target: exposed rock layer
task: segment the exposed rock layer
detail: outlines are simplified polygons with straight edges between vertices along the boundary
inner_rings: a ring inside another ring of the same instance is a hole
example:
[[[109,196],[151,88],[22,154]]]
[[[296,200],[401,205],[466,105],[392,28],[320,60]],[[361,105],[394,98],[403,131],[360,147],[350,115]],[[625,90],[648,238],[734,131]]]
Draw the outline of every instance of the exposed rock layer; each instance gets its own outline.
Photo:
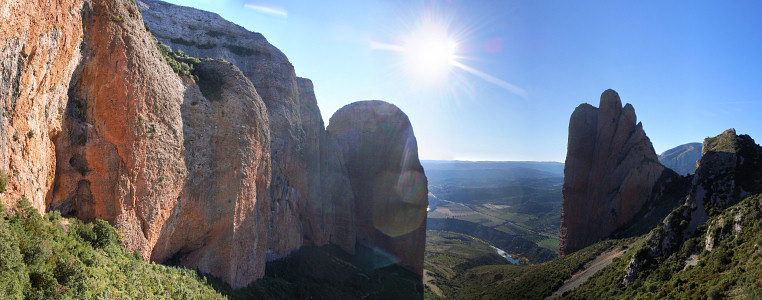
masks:
[[[427,180],[417,155],[417,143],[410,123],[406,115],[394,105],[380,101],[361,101],[344,106],[331,117],[327,131],[337,137],[340,150],[346,163],[353,191],[357,199],[356,205],[358,229],[358,243],[370,247],[377,247],[399,260],[399,264],[419,274],[423,272],[423,257],[425,242],[427,195]]]
[[[642,124],[636,121],[636,116],[633,108],[629,103],[623,107],[616,91],[608,90],[601,95],[599,109],[587,104],[578,105],[570,119],[567,157],[565,162],[560,243],[559,255],[564,255],[585,247],[610,234],[618,228],[628,223],[650,199],[655,186],[665,169],[658,161],[652,145],[642,128]]]

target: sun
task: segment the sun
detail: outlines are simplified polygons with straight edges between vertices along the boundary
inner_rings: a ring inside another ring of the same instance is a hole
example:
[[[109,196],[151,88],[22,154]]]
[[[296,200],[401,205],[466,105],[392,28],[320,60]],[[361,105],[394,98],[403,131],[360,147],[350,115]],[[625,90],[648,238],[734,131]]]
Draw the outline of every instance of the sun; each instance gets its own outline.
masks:
[[[455,62],[457,48],[458,46],[443,28],[429,24],[418,29],[405,38],[401,49],[404,55],[404,63],[406,71],[417,81],[432,84],[441,83],[447,79]]]

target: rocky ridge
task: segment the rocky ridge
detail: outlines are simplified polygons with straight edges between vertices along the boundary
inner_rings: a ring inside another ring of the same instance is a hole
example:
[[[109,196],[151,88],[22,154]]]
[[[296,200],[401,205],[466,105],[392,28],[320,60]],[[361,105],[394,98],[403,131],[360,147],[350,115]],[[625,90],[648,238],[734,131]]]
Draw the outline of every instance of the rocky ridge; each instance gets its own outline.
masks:
[[[646,203],[654,200],[654,191],[662,188],[657,182],[667,182],[677,175],[659,163],[652,145],[636,118],[634,108],[629,103],[623,107],[618,94],[612,90],[607,90],[601,95],[598,109],[588,104],[583,104],[577,107],[570,118],[568,148],[564,171],[564,177],[559,255],[566,255],[606,237],[619,228],[630,222]]]
[[[697,165],[695,173],[692,177],[690,190],[683,203],[672,211],[663,221],[660,226],[651,231],[647,239],[646,246],[632,258],[627,268],[623,283],[627,285],[633,282],[643,261],[648,258],[659,257],[666,257],[677,251],[682,243],[688,239],[704,233],[698,227],[707,224],[707,236],[704,247],[708,252],[719,242],[711,233],[712,226],[718,227],[741,222],[744,216],[736,216],[736,220],[725,220],[719,218],[719,224],[708,224],[708,220],[723,213],[725,209],[736,204],[747,196],[762,193],[762,149],[749,135],[737,135],[735,129],[729,129],[717,136],[705,139],[702,148],[702,155]]]

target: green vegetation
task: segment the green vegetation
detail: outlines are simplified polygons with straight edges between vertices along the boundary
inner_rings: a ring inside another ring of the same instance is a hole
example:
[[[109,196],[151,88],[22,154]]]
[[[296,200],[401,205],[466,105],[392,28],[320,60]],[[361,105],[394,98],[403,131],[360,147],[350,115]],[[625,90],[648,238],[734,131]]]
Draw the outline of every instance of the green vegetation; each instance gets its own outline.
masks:
[[[429,179],[429,190],[434,197],[430,196],[430,211],[428,215],[430,220],[452,218],[473,223],[501,231],[522,241],[528,241],[539,247],[546,249],[549,256],[538,261],[525,254],[533,262],[546,261],[556,256],[560,224],[562,177],[531,169],[513,169],[504,170],[443,170],[426,171]],[[458,229],[446,229],[489,240],[491,239],[470,231],[458,231]],[[527,249],[525,245],[515,245]]]
[[[229,44],[225,44],[224,47],[231,51],[233,53],[239,56],[246,56],[259,55],[262,53],[261,52],[250,48],[234,45]]]
[[[171,38],[170,40],[172,43],[189,46],[194,45],[195,43],[191,41],[186,40],[182,38]]]
[[[478,250],[470,252],[465,252],[468,256],[461,254],[442,253],[451,257],[449,263],[446,259],[428,260],[431,256],[438,257],[437,250],[430,251],[427,243],[426,270],[433,278],[432,282],[440,289],[445,299],[539,299],[549,296],[579,269],[605,251],[616,247],[620,243],[615,240],[600,242],[569,255],[536,265],[520,266],[508,264],[493,264],[487,265],[465,261],[458,263],[458,259],[480,255]],[[458,245],[457,239],[450,238],[445,240],[456,245],[444,245],[450,249],[458,250],[454,253],[463,253],[461,249],[465,249],[474,243],[469,241]],[[430,291],[427,284],[426,297],[432,299],[441,298],[435,293]],[[454,270],[459,272],[447,273],[448,269],[442,267],[448,263],[455,266]],[[439,243],[436,239],[431,243]]]
[[[170,267],[144,262],[137,254],[127,253],[120,243],[119,234],[106,221],[98,220],[88,225],[76,219],[65,219],[57,212],[48,213],[43,218],[26,199],[22,198],[18,203],[16,211],[8,214],[0,204],[0,293],[7,299],[154,299],[158,298],[179,299],[224,299],[204,279],[192,270]]]
[[[441,230],[461,233],[484,240],[493,245],[509,253],[517,255],[524,259],[529,263],[539,263],[551,260],[557,256],[556,252],[550,250],[539,246],[535,243],[520,236],[509,234],[499,230],[471,222],[450,218],[443,219],[437,218],[429,218],[427,224],[427,228],[433,230]]]
[[[699,227],[696,234],[681,245],[677,251],[668,257],[650,258],[643,254],[648,250],[645,245],[637,246],[629,253],[602,270],[577,289],[564,296],[574,299],[600,299],[604,298],[643,299],[668,298],[673,299],[718,299],[722,297],[756,299],[762,298],[762,249],[762,194],[748,197],[736,205],[726,209],[720,214],[710,219],[706,225]],[[625,270],[634,255],[642,259],[635,280],[627,286],[623,285]],[[714,241],[711,252],[705,247],[708,235]]]
[[[505,259],[497,254],[495,249],[491,248],[489,243],[480,239],[466,235],[453,232],[433,230],[427,230],[424,264],[425,272],[424,281],[426,297],[442,297],[446,296],[438,286],[442,286],[446,291],[450,280],[466,270],[481,265],[503,265],[508,263]]]
[[[112,21],[117,22],[119,23],[124,22],[124,18],[120,15],[116,14],[116,15],[112,13],[110,17]]]
[[[0,193],[3,193],[6,189],[7,185],[9,181],[9,177],[7,173],[4,169],[0,169]]]
[[[164,44],[160,41],[157,41],[157,46],[159,50],[165,59],[167,63],[173,70],[176,74],[183,76],[188,76],[194,79],[194,80],[198,80],[198,77],[192,73],[194,69],[194,64],[202,62],[197,58],[188,56],[181,50],[177,50],[175,53],[168,45]]]

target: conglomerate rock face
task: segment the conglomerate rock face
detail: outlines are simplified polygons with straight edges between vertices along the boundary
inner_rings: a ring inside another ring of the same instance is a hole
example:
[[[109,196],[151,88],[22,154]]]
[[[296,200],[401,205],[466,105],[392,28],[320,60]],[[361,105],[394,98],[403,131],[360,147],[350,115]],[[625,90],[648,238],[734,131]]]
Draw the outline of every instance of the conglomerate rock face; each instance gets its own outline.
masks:
[[[71,76],[79,61],[82,26],[80,14],[83,0],[31,0],[27,1],[0,1],[0,79],[0,104],[2,108],[0,115],[0,167],[10,178],[9,183],[1,198],[5,207],[12,207],[20,196],[26,196],[40,212],[44,212],[46,199],[50,199],[55,175],[56,158],[54,140],[61,131],[61,121],[67,101],[67,92]]]
[[[220,277],[235,287],[241,287],[263,275],[270,175],[269,132],[266,110],[255,89],[236,67],[227,63],[207,61],[197,65],[198,85],[192,80],[179,78],[164,61],[149,33],[145,29],[137,6],[131,1],[93,0],[83,8],[84,40],[83,58],[73,77],[69,92],[70,97],[63,120],[65,130],[56,138],[57,168],[54,195],[48,207],[88,220],[97,218],[107,220],[122,232],[127,251],[136,250],[145,258],[160,262],[177,253],[183,264]],[[204,95],[204,90],[214,89],[213,95]]]
[[[330,234],[336,231],[335,227],[353,223],[351,215],[333,216],[334,207],[340,212],[352,212],[353,195],[341,186],[333,186],[331,190],[324,190],[325,184],[342,184],[347,187],[348,178],[333,178],[343,176],[340,165],[344,163],[331,152],[332,142],[326,140],[328,149],[323,149],[322,142],[327,139],[323,122],[310,80],[296,77],[294,68],[283,53],[269,43],[261,34],[249,31],[212,13],[152,0],[141,0],[138,5],[142,8],[145,21],[157,39],[175,49],[180,49],[190,56],[224,59],[239,67],[245,76],[250,79],[267,107],[270,125],[273,168],[272,172],[270,233],[268,241],[268,260],[284,257],[306,243],[321,245],[332,241],[350,253],[354,251],[353,235],[343,231],[340,235]],[[324,174],[331,177],[323,179]]]
[[[331,117],[327,131],[336,137],[347,167],[352,188],[357,199],[356,204],[358,231],[357,243],[372,248],[377,248],[391,255],[401,265],[419,274],[423,273],[423,256],[425,244],[426,210],[428,203],[427,180],[417,155],[417,143],[407,116],[396,106],[380,101],[361,101],[344,106]]]
[[[586,104],[579,105],[573,113],[570,120],[567,156],[565,166],[559,255],[564,255],[585,247],[607,236],[620,227],[630,222],[652,195],[652,191],[665,169],[659,162],[652,145],[642,128],[642,123],[636,123],[636,116],[633,108],[629,103],[623,107],[616,91],[608,90],[601,95],[599,108]]]
[[[0,13],[7,22],[0,23],[0,101],[5,111],[0,117],[0,166],[10,174],[9,186],[2,199],[12,205],[16,199],[26,195],[41,212],[54,210],[86,220],[105,219],[121,231],[126,249],[158,263],[174,256],[184,265],[221,278],[235,288],[242,287],[263,276],[266,259],[278,259],[307,244],[322,245],[333,243],[352,255],[358,244],[385,252],[402,265],[421,274],[425,233],[426,180],[417,157],[416,143],[407,117],[394,106],[379,102],[357,104],[364,114],[338,114],[336,132],[325,131],[311,81],[297,77],[286,56],[260,36],[210,13],[154,1],[110,0],[64,1],[0,2]],[[167,64],[142,16],[159,40],[192,56],[222,58],[228,60],[204,59],[194,64],[194,78],[177,76]],[[343,130],[355,126],[363,130],[363,139],[355,140]],[[363,172],[361,153],[368,153],[374,162]]]

